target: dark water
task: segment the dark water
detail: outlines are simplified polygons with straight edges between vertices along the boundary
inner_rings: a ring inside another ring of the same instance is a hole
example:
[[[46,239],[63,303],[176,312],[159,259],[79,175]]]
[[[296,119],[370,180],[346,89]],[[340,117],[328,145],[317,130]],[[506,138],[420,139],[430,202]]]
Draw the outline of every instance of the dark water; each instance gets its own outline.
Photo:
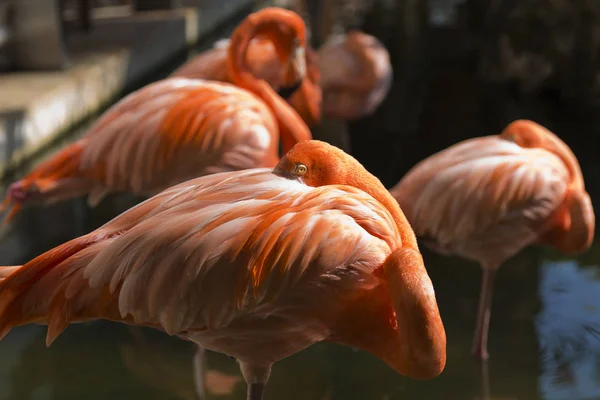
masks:
[[[447,366],[441,377],[420,383],[400,376],[371,355],[338,345],[320,344],[276,364],[266,390],[265,399],[376,400],[417,399],[600,399],[600,246],[596,243],[589,252],[577,258],[567,258],[549,249],[528,248],[507,262],[499,271],[493,305],[489,348],[491,356],[485,371],[469,355],[481,274],[477,265],[455,258],[444,257],[422,249],[435,288],[448,339]],[[376,10],[365,16],[363,28],[381,39],[390,51],[396,78],[391,94],[373,116],[349,125],[352,153],[390,187],[418,160],[453,143],[469,137],[496,133],[515,118],[533,118],[561,135],[580,159],[588,188],[597,207],[600,196],[598,149],[599,121],[593,112],[574,111],[550,94],[524,98],[517,96],[509,85],[492,87],[477,80],[471,53],[464,51],[464,38],[454,28],[440,27],[432,29],[428,21],[408,35],[406,27],[397,21],[403,14],[382,15]],[[193,346],[163,333],[106,322],[94,322],[71,326],[47,349],[44,344],[45,327],[27,326],[13,330],[0,344],[0,399],[33,400],[107,399],[195,399],[192,364]],[[28,209],[17,217],[13,225],[0,233],[0,265],[20,264],[60,243],[92,230],[140,200],[128,195],[112,195],[92,211],[79,199],[40,209]],[[244,399],[245,387],[235,362],[223,355],[207,353],[207,394],[209,399]],[[67,141],[86,130],[84,126]]]

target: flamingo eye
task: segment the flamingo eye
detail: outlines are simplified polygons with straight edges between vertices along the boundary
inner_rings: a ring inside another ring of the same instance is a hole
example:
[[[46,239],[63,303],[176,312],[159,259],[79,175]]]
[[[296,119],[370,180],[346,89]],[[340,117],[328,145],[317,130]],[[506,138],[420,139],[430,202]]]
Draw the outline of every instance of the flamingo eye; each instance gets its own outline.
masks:
[[[307,167],[303,164],[297,164],[293,167],[291,172],[296,175],[304,175],[307,171]]]

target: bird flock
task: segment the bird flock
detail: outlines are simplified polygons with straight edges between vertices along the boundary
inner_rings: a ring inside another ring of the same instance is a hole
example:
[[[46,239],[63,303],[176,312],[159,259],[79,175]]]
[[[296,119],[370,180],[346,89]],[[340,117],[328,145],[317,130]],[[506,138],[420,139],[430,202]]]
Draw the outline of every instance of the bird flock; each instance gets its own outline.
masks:
[[[479,262],[484,272],[472,353],[485,361],[494,277],[498,268],[524,247],[534,244],[548,245],[570,254],[586,251],[594,240],[595,214],[576,157],[559,137],[533,121],[515,120],[498,135],[475,138],[454,145],[419,162],[389,191],[350,154],[312,137],[311,128],[319,124],[322,114],[347,121],[371,114],[385,98],[393,81],[388,51],[373,37],[357,30],[335,36],[316,52],[307,44],[305,22],[294,12],[272,6],[249,15],[227,39],[187,62],[166,79],[149,84],[113,105],[80,140],[72,143],[9,187],[4,204],[7,224],[22,207],[47,204],[85,194],[91,207],[113,192],[130,192],[150,197],[94,231],[45,252],[24,265],[0,267],[0,338],[14,327],[30,323],[47,324],[47,346],[71,323],[101,319],[154,328],[237,359],[248,388],[247,400],[260,400],[274,363],[321,341],[340,343],[372,353],[401,374],[418,380],[437,377],[446,365],[446,334],[419,245]]]

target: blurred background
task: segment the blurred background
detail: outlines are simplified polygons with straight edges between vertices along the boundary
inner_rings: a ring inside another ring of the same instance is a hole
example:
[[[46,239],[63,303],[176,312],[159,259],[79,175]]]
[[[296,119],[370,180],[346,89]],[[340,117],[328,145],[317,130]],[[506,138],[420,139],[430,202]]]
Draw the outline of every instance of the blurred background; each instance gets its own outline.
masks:
[[[499,133],[508,123],[519,118],[533,119],[559,135],[577,155],[596,211],[600,203],[600,0],[333,0],[311,1],[169,0],[0,0],[0,191],[58,149],[80,137],[105,109],[136,88],[165,77],[189,58],[228,35],[248,13],[273,4],[296,10],[310,27],[312,45],[317,49],[330,35],[357,28],[378,38],[389,51],[394,80],[389,94],[372,115],[346,123],[326,118],[313,132],[314,136],[346,148],[389,188],[421,159],[466,138]],[[461,259],[444,257],[422,249],[435,289],[448,337],[448,363],[441,377],[424,382],[405,379],[368,354],[328,343],[317,345],[277,364],[265,394],[265,399],[487,399],[600,399],[600,246],[577,258],[566,257],[546,248],[527,248],[499,269],[490,330],[490,361],[483,371],[469,353],[481,275],[478,265]],[[45,327],[31,326],[14,329],[0,344],[0,399],[197,399],[192,370],[193,345],[158,332],[96,321],[70,327],[49,349],[44,346]],[[139,197],[113,194],[91,210],[82,198],[42,208],[26,209],[0,231],[0,265],[20,264],[61,243],[92,230],[138,202]],[[245,399],[245,386],[234,360],[208,351],[206,393],[208,399]]]

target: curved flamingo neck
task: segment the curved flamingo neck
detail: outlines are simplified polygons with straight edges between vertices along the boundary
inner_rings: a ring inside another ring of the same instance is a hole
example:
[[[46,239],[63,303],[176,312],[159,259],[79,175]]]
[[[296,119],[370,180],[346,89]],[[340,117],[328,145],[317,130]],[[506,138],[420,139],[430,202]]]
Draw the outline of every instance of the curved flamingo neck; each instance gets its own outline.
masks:
[[[292,107],[276,93],[266,81],[256,78],[251,72],[246,60],[247,51],[251,40],[256,36],[263,33],[271,40],[276,48],[280,45],[277,40],[272,39],[281,30],[281,26],[288,27],[294,31],[299,39],[302,46],[306,45],[304,23],[295,13],[277,8],[266,8],[247,17],[232,34],[228,54],[228,67],[231,78],[235,84],[252,92],[261,98],[272,111],[278,123],[284,152],[288,151],[298,142],[312,139],[312,134],[302,119]]]
[[[551,143],[551,147],[553,151],[565,164],[571,176],[571,183],[573,187],[583,190],[584,188],[584,181],[580,166],[574,154],[570,148],[552,133],[546,139]]]
[[[349,169],[345,184],[355,187],[364,191],[374,198],[386,208],[392,216],[398,228],[402,242],[402,246],[408,248],[418,251],[418,247],[416,237],[406,217],[400,207],[398,203],[377,177],[368,172],[362,165]]]

